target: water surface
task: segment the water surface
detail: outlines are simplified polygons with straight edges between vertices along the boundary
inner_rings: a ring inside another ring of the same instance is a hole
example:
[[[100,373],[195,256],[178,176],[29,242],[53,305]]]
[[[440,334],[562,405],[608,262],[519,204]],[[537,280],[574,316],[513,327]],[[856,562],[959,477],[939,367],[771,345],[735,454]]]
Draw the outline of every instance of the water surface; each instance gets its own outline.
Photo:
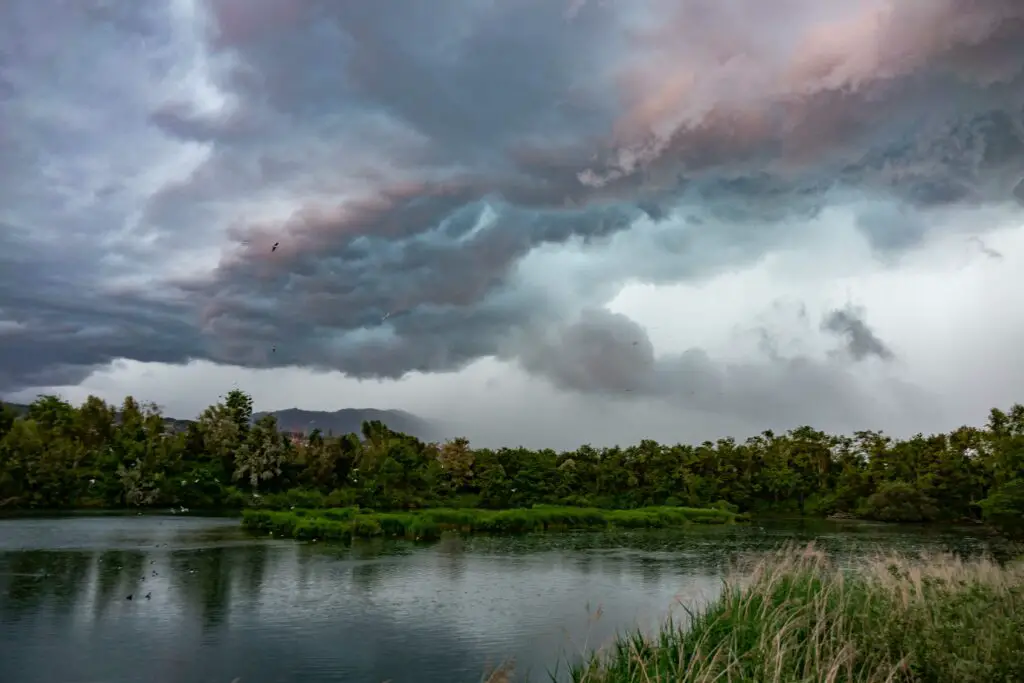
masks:
[[[544,682],[563,656],[607,642],[617,631],[631,627],[653,628],[681,604],[696,606],[718,594],[728,563],[740,553],[772,548],[785,541],[810,541],[848,558],[876,550],[953,550],[967,555],[992,550],[985,536],[961,531],[864,524],[769,524],[747,527],[699,527],[672,532],[551,534],[520,537],[449,538],[428,546],[397,542],[365,542],[350,548],[253,537],[242,531],[234,519],[169,516],[86,516],[0,520],[0,677],[6,683],[327,683],[456,683],[480,681],[482,670],[511,656],[519,674]]]

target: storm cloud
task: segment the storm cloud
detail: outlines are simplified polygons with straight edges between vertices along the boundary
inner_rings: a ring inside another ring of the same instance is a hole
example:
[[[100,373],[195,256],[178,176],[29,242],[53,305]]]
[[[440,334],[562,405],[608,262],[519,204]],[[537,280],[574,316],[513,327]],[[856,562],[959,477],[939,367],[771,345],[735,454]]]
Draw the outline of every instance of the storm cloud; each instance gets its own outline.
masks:
[[[645,328],[607,306],[627,283],[701,283],[823,234],[826,216],[845,211],[879,258],[890,264],[953,231],[979,235],[995,222],[949,219],[978,212],[1024,222],[1024,5],[1015,0],[638,0],[634,2],[415,0],[399,3],[304,0],[183,0],[159,4],[10,0],[0,16],[0,391],[76,383],[116,359],[179,364],[197,360],[247,368],[303,367],[366,379],[457,371],[482,358],[500,358],[566,391],[625,400],[659,400],[697,410],[796,420],[781,391],[835,397],[823,411],[853,415],[863,394],[850,379],[864,359],[901,360],[854,309],[836,310],[805,333],[843,344],[844,354],[775,353],[734,363],[700,347],[658,353]]]

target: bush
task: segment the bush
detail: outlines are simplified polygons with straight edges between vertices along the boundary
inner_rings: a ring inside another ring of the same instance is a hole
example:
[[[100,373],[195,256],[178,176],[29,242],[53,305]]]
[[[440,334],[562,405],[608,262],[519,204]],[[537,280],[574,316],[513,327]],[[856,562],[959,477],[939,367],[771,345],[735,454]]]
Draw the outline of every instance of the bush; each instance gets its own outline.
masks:
[[[1014,479],[990,492],[988,497],[980,502],[983,517],[985,521],[1008,534],[1015,536],[1024,536],[1024,479]]]
[[[725,500],[720,500],[714,503],[710,506],[714,509],[727,511],[735,514],[739,512],[739,507]]]
[[[893,522],[925,522],[935,520],[938,516],[938,510],[934,501],[910,484],[902,481],[883,482],[876,492],[868,498],[865,505],[860,511],[861,516],[878,521]]]
[[[330,508],[347,508],[356,506],[358,502],[358,492],[352,489],[334,489],[324,498],[323,507]]]

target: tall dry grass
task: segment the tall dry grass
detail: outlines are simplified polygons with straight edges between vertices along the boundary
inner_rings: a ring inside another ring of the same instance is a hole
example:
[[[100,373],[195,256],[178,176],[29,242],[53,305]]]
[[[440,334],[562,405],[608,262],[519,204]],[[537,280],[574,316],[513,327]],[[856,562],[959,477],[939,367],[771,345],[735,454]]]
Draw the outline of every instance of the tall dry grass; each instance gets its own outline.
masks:
[[[964,561],[948,554],[917,557],[881,556],[860,562],[855,568],[840,569],[828,556],[812,547],[786,548],[745,566],[727,580],[722,597],[690,616],[689,625],[670,623],[651,638],[639,633],[624,636],[569,671],[574,683],[876,683],[906,681],[937,683],[1019,683],[1024,681],[1024,563],[1001,566],[988,559]]]

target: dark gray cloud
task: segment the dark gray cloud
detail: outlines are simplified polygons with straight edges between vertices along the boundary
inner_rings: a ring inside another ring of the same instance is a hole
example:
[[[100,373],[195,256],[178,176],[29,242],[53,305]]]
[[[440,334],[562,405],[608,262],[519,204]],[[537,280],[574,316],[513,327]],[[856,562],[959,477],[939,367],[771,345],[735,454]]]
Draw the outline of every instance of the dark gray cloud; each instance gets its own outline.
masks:
[[[591,393],[625,394],[637,391],[646,392],[652,389],[649,383],[656,364],[653,347],[645,331],[626,316],[601,309],[584,311],[578,320],[561,329],[555,329],[545,338],[538,335],[525,336],[520,341],[525,347],[516,353],[527,370],[550,377],[555,383],[565,388]]]
[[[842,337],[845,343],[845,349],[853,359],[860,361],[870,357],[874,357],[884,360],[892,360],[895,356],[891,350],[875,333],[863,319],[864,311],[852,306],[846,308],[834,310],[828,313],[822,322],[822,329]]]
[[[0,190],[5,228],[0,238],[0,389],[72,380],[117,357],[178,363],[193,357],[252,367],[291,365],[338,370],[362,378],[455,370],[483,356],[502,356],[575,392],[703,398],[703,408],[758,411],[780,381],[842,396],[843,366],[781,356],[726,368],[698,349],[665,359],[630,321],[599,312],[627,280],[665,283],[699,279],[751,262],[802,237],[829,208],[849,210],[874,249],[892,256],[916,248],[944,223],[932,219],[949,208],[1014,205],[1024,153],[1024,5],[1008,0],[915,0],[883,12],[883,3],[797,0],[769,6],[732,0],[690,2],[584,3],[568,13],[565,3],[535,0],[501,3],[431,0],[395,4],[293,0],[216,0],[167,6],[15,0],[0,7]],[[853,358],[890,353],[854,315],[837,310],[823,330],[846,335]]]

